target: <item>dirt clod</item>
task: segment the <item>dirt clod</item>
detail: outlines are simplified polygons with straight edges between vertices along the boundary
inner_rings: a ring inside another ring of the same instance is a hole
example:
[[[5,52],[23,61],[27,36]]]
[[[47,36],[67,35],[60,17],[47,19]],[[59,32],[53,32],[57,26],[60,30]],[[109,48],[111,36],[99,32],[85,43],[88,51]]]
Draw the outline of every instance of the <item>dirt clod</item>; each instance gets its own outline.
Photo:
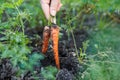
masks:
[[[56,78],[56,80],[73,80],[74,77],[67,69],[63,68],[65,69],[60,70],[57,75]]]

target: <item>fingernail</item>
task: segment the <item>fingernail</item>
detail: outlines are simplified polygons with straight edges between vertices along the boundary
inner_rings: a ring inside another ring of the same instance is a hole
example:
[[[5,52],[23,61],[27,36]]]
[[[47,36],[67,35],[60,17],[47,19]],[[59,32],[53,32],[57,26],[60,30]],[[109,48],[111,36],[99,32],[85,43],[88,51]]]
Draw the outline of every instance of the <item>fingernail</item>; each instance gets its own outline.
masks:
[[[56,11],[54,10],[52,10],[51,13],[52,16],[55,16],[56,15]]]

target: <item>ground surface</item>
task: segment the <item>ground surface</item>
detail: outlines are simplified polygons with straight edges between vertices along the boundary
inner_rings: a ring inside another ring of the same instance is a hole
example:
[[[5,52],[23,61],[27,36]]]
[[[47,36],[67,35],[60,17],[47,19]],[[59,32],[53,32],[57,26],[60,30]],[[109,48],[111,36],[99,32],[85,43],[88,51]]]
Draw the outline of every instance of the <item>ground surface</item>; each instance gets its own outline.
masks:
[[[74,44],[72,36],[68,37],[66,32],[63,30],[59,32],[63,34],[61,37],[59,41],[59,50],[60,66],[61,64],[60,68],[61,68],[58,72],[56,78],[58,80],[73,80],[75,74],[77,74],[77,72],[82,71],[80,72],[84,71],[84,69],[83,65],[79,64],[79,63],[76,56]],[[42,34],[43,28],[35,27],[37,28],[31,29],[26,30],[26,33],[31,40],[32,42],[28,45],[30,46],[34,47],[33,48],[32,52],[41,52],[42,40]],[[4,79],[8,80],[10,79],[14,80],[16,77],[15,73],[17,70],[13,68],[9,60],[10,59],[5,59],[0,62],[0,78],[4,80]],[[52,45],[51,40],[49,46],[47,53],[46,52],[45,57],[41,62],[40,60],[41,66],[39,67],[35,67],[35,71],[39,72],[38,73],[39,78],[40,76],[40,74],[39,74],[42,67],[46,67],[51,65],[54,66],[55,66],[55,64],[53,52],[51,47]],[[78,48],[82,47],[82,42],[86,40],[88,36],[87,32],[85,30],[82,30],[74,32],[75,40],[76,40],[76,44]],[[33,80],[32,76],[33,76],[29,71],[25,73],[21,78],[22,79],[29,80]],[[34,37],[34,35],[38,35],[41,37]]]

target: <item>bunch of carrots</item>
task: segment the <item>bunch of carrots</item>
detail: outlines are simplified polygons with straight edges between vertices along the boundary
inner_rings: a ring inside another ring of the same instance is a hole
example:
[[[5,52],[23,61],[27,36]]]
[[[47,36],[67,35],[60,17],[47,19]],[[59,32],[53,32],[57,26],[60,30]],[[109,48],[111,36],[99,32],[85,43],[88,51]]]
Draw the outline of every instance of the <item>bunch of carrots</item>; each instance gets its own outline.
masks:
[[[46,53],[48,48],[49,42],[50,37],[51,38],[53,43],[53,50],[55,62],[58,69],[60,69],[59,57],[58,48],[59,32],[59,28],[57,24],[56,26],[55,17],[53,17],[52,20],[52,25],[50,26],[45,26],[43,33],[43,42],[42,49],[42,53]]]

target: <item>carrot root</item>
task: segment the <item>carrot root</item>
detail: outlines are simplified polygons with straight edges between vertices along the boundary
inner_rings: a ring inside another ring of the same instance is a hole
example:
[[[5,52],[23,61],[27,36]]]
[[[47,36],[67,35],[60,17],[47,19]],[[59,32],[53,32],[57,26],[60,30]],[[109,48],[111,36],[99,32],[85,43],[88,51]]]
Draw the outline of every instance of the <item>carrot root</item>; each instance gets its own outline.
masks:
[[[55,26],[52,26],[51,29],[51,38],[53,42],[53,49],[55,61],[57,68],[60,69],[59,56],[58,51],[58,47],[59,33],[59,28],[56,24]]]
[[[50,36],[50,28],[47,26],[45,26],[43,33],[43,42],[42,49],[42,53],[46,53],[47,49],[48,49],[49,40]]]

